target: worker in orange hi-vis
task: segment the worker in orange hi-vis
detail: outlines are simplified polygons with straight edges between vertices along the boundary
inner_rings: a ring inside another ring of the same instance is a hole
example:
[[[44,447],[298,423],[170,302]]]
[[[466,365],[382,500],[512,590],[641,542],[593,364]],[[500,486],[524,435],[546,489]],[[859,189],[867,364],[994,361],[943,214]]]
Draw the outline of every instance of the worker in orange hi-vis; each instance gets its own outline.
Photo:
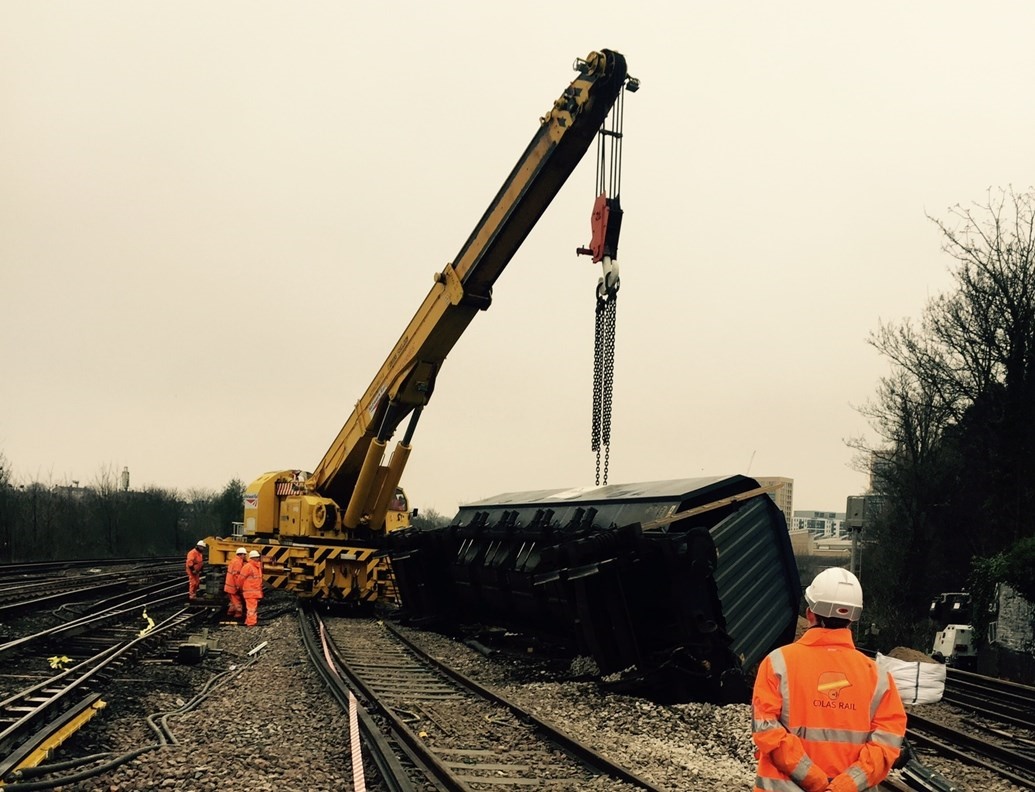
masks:
[[[189,551],[186,557],[186,571],[188,579],[188,589],[189,599],[195,599],[200,586],[201,574],[204,567],[204,557],[203,553],[207,546],[203,540],[199,540],[194,548]]]
[[[257,614],[259,601],[263,596],[262,571],[259,551],[253,549],[248,555],[248,559],[241,571],[240,578],[241,589],[245,604],[246,612],[245,624],[250,627],[257,625]]]
[[[754,791],[802,789],[808,792],[856,792],[876,787],[888,775],[902,749],[906,730],[906,714],[892,676],[855,648],[850,627],[861,615],[863,605],[862,588],[854,573],[837,567],[821,571],[805,591],[809,628],[797,642],[773,650],[760,664],[755,680],[752,704],[752,737],[757,749],[758,766]]]
[[[229,601],[227,616],[234,618],[239,618],[244,615],[243,602],[241,593],[239,576],[246,560],[246,549],[240,546],[236,551],[235,556],[229,561],[225,578],[224,589],[228,596]]]

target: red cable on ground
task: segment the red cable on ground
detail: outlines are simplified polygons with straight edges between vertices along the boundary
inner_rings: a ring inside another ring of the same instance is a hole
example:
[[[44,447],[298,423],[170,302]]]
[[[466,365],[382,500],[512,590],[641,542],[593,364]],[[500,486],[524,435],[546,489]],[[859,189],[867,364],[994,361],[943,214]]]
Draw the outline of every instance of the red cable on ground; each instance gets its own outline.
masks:
[[[366,792],[364,767],[362,763],[361,744],[358,726],[358,702],[350,689],[348,696],[349,706],[349,725],[352,766],[353,784],[355,792]],[[320,640],[326,662],[336,676],[340,676],[331,658],[326,639],[325,627],[321,621],[320,628]]]

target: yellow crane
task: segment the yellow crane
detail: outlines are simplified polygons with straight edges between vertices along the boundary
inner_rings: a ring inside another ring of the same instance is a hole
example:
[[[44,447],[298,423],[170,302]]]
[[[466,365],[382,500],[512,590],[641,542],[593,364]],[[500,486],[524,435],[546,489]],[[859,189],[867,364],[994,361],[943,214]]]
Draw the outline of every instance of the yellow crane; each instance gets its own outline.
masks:
[[[626,89],[634,92],[640,84],[628,74],[624,56],[605,48],[575,62],[577,74],[540,120],[535,134],[455,258],[435,274],[433,286],[314,471],[292,469],[267,472],[247,486],[239,535],[208,538],[210,565],[225,565],[240,545],[261,550],[266,582],[304,597],[370,602],[391,593],[390,568],[381,548],[384,535],[408,525],[408,508],[400,485],[418,418],[433,394],[437,374],[446,357],[477,314],[489,307],[494,283],[601,131],[603,123]],[[386,463],[387,445],[405,420],[405,429]],[[218,594],[222,582],[210,575],[209,594]]]

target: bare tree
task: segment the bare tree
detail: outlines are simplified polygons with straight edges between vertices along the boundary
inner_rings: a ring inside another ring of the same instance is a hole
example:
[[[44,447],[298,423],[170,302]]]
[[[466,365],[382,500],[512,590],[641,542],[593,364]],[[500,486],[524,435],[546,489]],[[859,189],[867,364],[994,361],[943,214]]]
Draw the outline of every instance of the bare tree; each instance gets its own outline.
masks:
[[[446,526],[451,523],[452,518],[442,514],[433,508],[430,508],[419,512],[412,517],[411,524],[417,528],[427,530]]]
[[[931,312],[931,332],[946,351],[947,362],[955,367],[947,378],[956,380],[974,402],[993,384],[1000,384],[1014,397],[1030,395],[1035,369],[1035,194],[1017,194],[1011,189],[1002,191],[983,205],[967,209],[957,206],[951,212],[955,224],[934,220],[946,238],[943,249],[959,263],[956,273],[957,293],[943,299],[939,309]]]
[[[14,507],[14,494],[12,490],[12,476],[10,466],[5,454],[0,450],[0,562],[11,562],[11,539],[13,520],[12,511]]]
[[[883,325],[871,336],[870,343],[892,363],[892,373],[880,381],[874,399],[861,410],[882,439],[869,451],[875,461],[876,486],[890,501],[878,548],[888,585],[907,590],[914,606],[935,591],[963,586],[973,556],[1000,552],[1031,533],[1030,522],[1035,505],[1035,194],[1006,190],[990,191],[985,203],[950,208],[947,221],[931,218],[943,234],[943,249],[952,259],[953,289],[929,301],[918,325],[908,321]]]
[[[109,464],[101,468],[96,475],[91,487],[96,513],[102,532],[106,552],[116,557],[119,553],[119,479],[113,467]]]

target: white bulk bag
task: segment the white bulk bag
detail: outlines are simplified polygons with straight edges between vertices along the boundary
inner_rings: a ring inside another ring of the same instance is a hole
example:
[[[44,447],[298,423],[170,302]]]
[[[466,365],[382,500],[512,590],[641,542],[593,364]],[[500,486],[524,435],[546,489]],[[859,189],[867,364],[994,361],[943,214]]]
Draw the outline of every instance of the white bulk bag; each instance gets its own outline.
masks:
[[[938,702],[943,698],[946,675],[946,665],[934,662],[906,661],[883,655],[878,652],[875,658],[879,669],[890,673],[894,680],[903,702],[906,706]]]

